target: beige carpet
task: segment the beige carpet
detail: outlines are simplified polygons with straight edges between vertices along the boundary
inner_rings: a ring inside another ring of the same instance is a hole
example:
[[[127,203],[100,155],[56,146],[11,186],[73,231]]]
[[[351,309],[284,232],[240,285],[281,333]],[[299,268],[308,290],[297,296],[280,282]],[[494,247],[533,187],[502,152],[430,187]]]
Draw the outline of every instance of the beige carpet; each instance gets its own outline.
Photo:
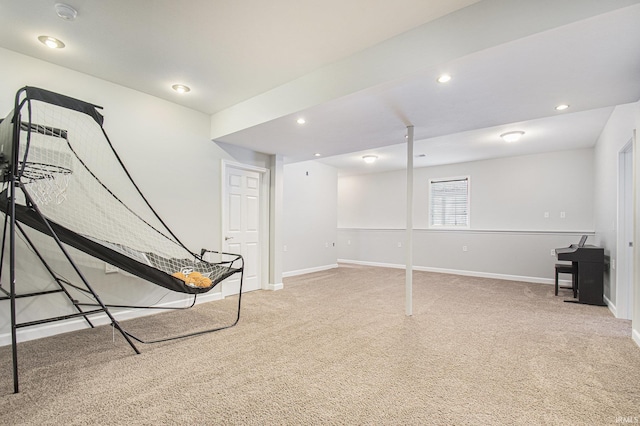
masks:
[[[607,308],[564,303],[562,297],[553,297],[553,286],[418,272],[414,275],[414,317],[404,316],[404,271],[344,265],[338,269],[287,279],[283,291],[247,293],[239,325],[226,331],[175,342],[141,346],[142,354],[136,356],[117,334],[113,344],[111,327],[100,327],[20,344],[21,394],[12,394],[10,347],[0,348],[0,423],[10,425],[81,424],[174,425],[243,424],[385,424],[421,425],[498,424],[614,424],[640,417],[640,350],[630,338],[630,321],[615,320]],[[188,312],[173,312],[124,322],[129,329],[152,335],[160,332],[198,327],[200,323],[220,319],[223,311],[233,309],[236,297],[201,305]]]

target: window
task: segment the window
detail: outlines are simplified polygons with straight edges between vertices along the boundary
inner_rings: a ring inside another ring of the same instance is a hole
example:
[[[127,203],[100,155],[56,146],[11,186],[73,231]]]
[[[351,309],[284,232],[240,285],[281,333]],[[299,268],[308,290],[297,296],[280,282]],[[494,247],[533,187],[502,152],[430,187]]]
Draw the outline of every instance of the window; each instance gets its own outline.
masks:
[[[452,178],[432,179],[429,182],[430,189],[429,195],[430,199],[429,208],[429,226],[435,228],[439,227],[446,228],[468,228],[470,223],[469,218],[469,177]]]

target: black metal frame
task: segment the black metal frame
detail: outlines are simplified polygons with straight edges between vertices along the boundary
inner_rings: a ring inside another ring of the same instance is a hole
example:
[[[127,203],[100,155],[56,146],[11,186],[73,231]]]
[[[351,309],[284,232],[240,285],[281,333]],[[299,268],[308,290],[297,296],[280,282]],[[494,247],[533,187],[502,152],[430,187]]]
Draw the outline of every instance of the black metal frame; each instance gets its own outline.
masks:
[[[144,340],[126,331],[124,331],[128,336],[140,343],[145,344],[150,344],[170,341],[214,332],[230,328],[234,326],[239,322],[241,310],[242,289],[244,273],[244,259],[242,256],[236,255],[241,262],[241,265],[239,269],[240,273],[240,283],[238,297],[237,313],[234,321],[230,324],[205,330],[164,338],[152,340]],[[137,307],[137,308],[150,309],[189,309],[195,305],[197,295],[194,295],[193,303],[188,307],[178,308],[154,307]],[[201,254],[208,253],[220,253],[215,251],[203,250]],[[129,308],[136,308],[135,306],[123,306]],[[221,253],[223,254],[233,255],[229,253]]]
[[[21,100],[21,96],[29,88],[25,87],[18,91],[15,98],[13,122],[12,149],[12,159],[3,159],[9,166],[0,178],[8,184],[9,197],[7,201],[0,258],[0,278],[2,273],[7,235],[9,233],[9,275],[10,287],[8,291],[0,285],[0,291],[5,294],[0,300],[10,300],[12,360],[13,370],[14,394],[19,392],[17,332],[20,328],[76,318],[83,317],[91,329],[95,327],[89,318],[90,315],[106,314],[113,328],[117,329],[136,354],[141,354],[134,341],[145,344],[164,342],[214,332],[235,326],[240,318],[240,313],[244,272],[244,260],[241,255],[204,250],[200,253],[200,260],[206,252],[237,256],[231,263],[241,260],[241,266],[233,274],[240,272],[240,287],[236,318],[232,324],[201,331],[160,339],[146,341],[124,330],[111,313],[108,308],[162,309],[189,309],[196,304],[196,293],[190,306],[186,307],[167,307],[108,305],[102,301],[73,259],[62,241],[56,233],[50,222],[40,210],[21,180],[23,168],[20,168],[19,153],[21,117],[20,112],[26,102],[30,112],[29,97]],[[46,234],[52,237],[58,247],[81,281],[85,288],[76,285],[58,276],[43,257],[16,218],[16,197],[18,189],[24,194],[26,205],[35,212],[46,228]],[[18,232],[57,284],[57,289],[21,294],[16,293],[16,237]],[[16,299],[41,296],[59,293],[63,293],[75,308],[76,312],[71,314],[20,323],[17,320]],[[140,195],[151,210],[173,236],[171,231],[153,209],[130,176],[114,149],[103,128],[104,135],[122,167]],[[69,286],[90,295],[97,303],[81,303],[74,299],[65,286]],[[101,116],[95,112],[101,120],[96,120],[102,129]],[[83,306],[91,307],[96,309],[83,310]],[[211,288],[216,287],[217,281]]]
[[[84,318],[90,326],[94,327],[87,316],[102,313],[106,314],[114,327],[118,330],[136,353],[140,353],[131,339],[124,331],[97,294],[76,264],[63,244],[22,183],[19,166],[19,151],[21,118],[20,111],[27,99],[19,100],[24,89],[20,89],[16,95],[14,106],[12,145],[12,157],[9,163],[9,168],[3,178],[8,182],[10,195],[6,212],[2,243],[3,257],[6,242],[7,224],[8,218],[9,232],[9,272],[10,288],[9,295],[1,299],[10,300],[11,310],[11,333],[14,394],[19,392],[18,360],[17,345],[17,330],[21,328],[80,317]],[[35,211],[47,227],[57,245],[80,279],[97,302],[100,308],[89,311],[83,311],[75,302],[62,283],[41,255],[33,243],[16,220],[16,196],[18,188],[24,194],[27,205]],[[56,290],[17,295],[16,290],[16,230],[24,236],[27,243],[34,251],[47,270],[53,277],[60,288]],[[78,312],[71,314],[21,323],[17,321],[16,299],[54,293],[63,292],[75,307]],[[0,263],[0,275],[3,267]],[[6,290],[2,290],[6,294]]]
[[[124,330],[127,335],[138,342],[144,344],[150,344],[170,341],[205,334],[230,328],[234,326],[239,322],[241,309],[242,288],[244,272],[244,258],[239,255],[208,250],[203,250],[201,254],[208,253],[212,253],[237,256],[236,260],[232,261],[232,263],[239,260],[241,261],[241,265],[238,269],[240,273],[240,282],[238,298],[237,312],[235,320],[230,324],[205,330],[152,340],[146,340]],[[194,294],[193,300],[189,306],[183,307],[140,306],[138,305],[120,305],[106,304],[105,306],[109,308],[145,309],[170,310],[186,310],[195,306],[198,294]],[[77,306],[90,306],[95,307],[100,305],[85,303],[77,303]],[[82,291],[82,289],[72,285],[75,288]]]

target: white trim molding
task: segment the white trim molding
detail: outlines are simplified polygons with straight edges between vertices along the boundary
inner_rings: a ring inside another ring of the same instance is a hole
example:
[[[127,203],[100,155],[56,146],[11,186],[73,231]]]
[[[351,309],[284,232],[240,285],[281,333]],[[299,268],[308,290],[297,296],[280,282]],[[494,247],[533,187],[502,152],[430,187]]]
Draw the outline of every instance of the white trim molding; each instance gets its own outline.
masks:
[[[417,227],[413,230],[417,232],[438,233],[450,233],[489,234],[505,234],[528,235],[556,235],[579,236],[586,235],[591,236],[595,236],[595,230],[571,230],[567,231],[563,230],[523,230],[501,229],[485,229],[463,228],[449,228],[445,229],[439,228],[419,228]],[[406,228],[372,228],[350,227],[338,227],[338,231],[361,231],[359,232],[376,231],[406,232]]]
[[[272,291],[276,291],[281,290],[284,288],[284,284],[282,283],[269,283],[266,289]]]
[[[555,285],[554,279],[537,277],[532,277],[512,275],[461,270],[448,269],[431,267],[415,266],[412,268],[417,271],[433,272],[438,273],[477,277],[498,279],[503,280],[535,283]],[[401,269],[405,269],[405,265],[362,261],[343,259],[338,259],[338,263],[355,264],[369,266],[390,268]]]
[[[603,299],[608,308],[615,318],[619,318],[617,313],[617,309],[615,304],[605,295],[603,295]]]
[[[635,343],[640,347],[640,333],[638,330],[632,329],[632,338]]]
[[[21,329],[18,330],[17,337],[18,342],[23,342],[42,338],[79,330],[89,328],[86,322],[82,317],[70,320],[44,324]],[[133,309],[117,310],[113,308],[109,311],[118,321],[122,321],[156,314],[160,313],[160,310],[146,309]],[[196,305],[200,304],[225,299],[220,291],[212,291],[196,298]],[[155,305],[159,308],[178,307],[188,307],[191,303],[190,299],[183,299]],[[90,315],[91,322],[96,326],[110,325],[111,321],[106,314]],[[0,334],[0,347],[11,345],[11,332]]]
[[[315,267],[298,270],[283,272],[283,277],[290,277],[307,274],[317,272],[338,268],[340,266],[337,264],[329,264],[331,265],[326,265]]]

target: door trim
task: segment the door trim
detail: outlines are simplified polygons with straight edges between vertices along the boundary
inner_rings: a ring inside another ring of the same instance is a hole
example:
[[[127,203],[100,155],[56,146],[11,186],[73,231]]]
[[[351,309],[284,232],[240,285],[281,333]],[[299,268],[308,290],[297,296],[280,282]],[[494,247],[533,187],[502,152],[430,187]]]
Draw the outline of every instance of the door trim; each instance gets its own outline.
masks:
[[[226,173],[229,168],[246,171],[258,172],[260,177],[259,191],[260,189],[259,200],[260,204],[259,208],[260,222],[259,241],[260,247],[260,289],[268,289],[269,259],[269,203],[270,171],[266,168],[244,164],[222,159],[221,162],[221,197],[220,240],[220,248],[224,247],[225,227],[225,218],[227,217],[226,204],[225,202],[227,193],[226,180]]]
[[[618,191],[617,226],[617,260],[616,264],[612,263],[611,268],[615,267],[615,313],[616,318],[631,319],[633,308],[633,301],[629,299],[633,292],[634,261],[633,255],[629,256],[628,252],[629,234],[633,243],[634,224],[628,222],[625,218],[630,208],[633,218],[633,186],[634,166],[633,162],[634,148],[633,139],[631,139],[618,151]],[[628,190],[631,194],[631,200],[626,195]],[[630,161],[627,161],[628,155],[632,156]]]

